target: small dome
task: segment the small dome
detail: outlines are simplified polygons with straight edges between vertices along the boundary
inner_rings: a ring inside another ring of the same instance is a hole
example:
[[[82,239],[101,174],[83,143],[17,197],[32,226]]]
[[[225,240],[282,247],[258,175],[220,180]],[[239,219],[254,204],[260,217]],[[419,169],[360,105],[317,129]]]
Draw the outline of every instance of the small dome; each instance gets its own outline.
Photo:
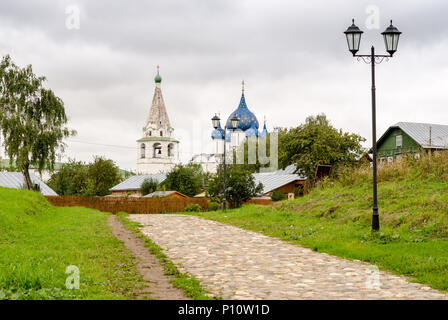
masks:
[[[232,118],[236,115],[240,120],[237,130],[238,129],[245,131],[249,129],[252,125],[252,123],[257,130],[259,128],[259,124],[257,119],[253,113],[249,110],[246,104],[245,99],[244,93],[243,91],[241,98],[240,103],[237,109],[231,113],[226,123],[227,127],[227,128],[231,128],[231,118]]]
[[[225,135],[225,132],[221,127],[219,122],[218,127],[218,128],[213,130],[211,135],[212,139],[224,139]]]
[[[260,132],[259,137],[262,137],[263,138],[267,136],[268,134],[267,128],[266,127],[266,123],[264,123],[263,130]]]
[[[231,142],[231,133],[229,132],[227,132],[226,137],[226,142]]]
[[[253,121],[251,124],[251,126],[248,130],[247,129],[245,133],[246,137],[250,137],[253,136],[258,137],[258,131],[256,127],[255,129],[255,125]]]
[[[155,83],[161,83],[162,79],[159,73],[159,66],[157,66],[157,74],[154,79]]]

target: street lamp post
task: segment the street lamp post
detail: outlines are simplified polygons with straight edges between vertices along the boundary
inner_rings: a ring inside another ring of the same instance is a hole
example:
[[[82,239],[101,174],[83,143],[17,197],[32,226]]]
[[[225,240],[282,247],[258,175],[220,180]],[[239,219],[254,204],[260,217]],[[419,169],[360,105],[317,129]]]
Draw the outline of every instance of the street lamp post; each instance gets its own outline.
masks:
[[[223,149],[224,147],[223,154],[223,207],[222,207],[224,212],[226,209],[226,147],[227,129],[228,131],[227,123],[224,127],[224,140]],[[231,128],[234,132],[238,127],[240,119],[235,115],[230,119],[231,124]],[[213,127],[216,129],[219,127],[220,122],[220,118],[215,114],[215,115],[212,119],[211,118]]]
[[[372,148],[373,158],[373,197],[372,230],[379,230],[380,227],[377,200],[377,154],[376,131],[376,98],[375,75],[375,64],[380,64],[385,59],[390,59],[397,50],[399,38],[401,33],[397,28],[392,25],[392,20],[390,21],[390,25],[382,34],[384,38],[386,50],[390,55],[376,55],[375,52],[374,46],[371,47],[370,55],[357,55],[359,48],[362,32],[354,23],[354,19],[352,19],[352,25],[344,32],[346,36],[349,50],[353,55],[355,57],[371,65],[371,93],[372,115],[372,134],[373,144]]]

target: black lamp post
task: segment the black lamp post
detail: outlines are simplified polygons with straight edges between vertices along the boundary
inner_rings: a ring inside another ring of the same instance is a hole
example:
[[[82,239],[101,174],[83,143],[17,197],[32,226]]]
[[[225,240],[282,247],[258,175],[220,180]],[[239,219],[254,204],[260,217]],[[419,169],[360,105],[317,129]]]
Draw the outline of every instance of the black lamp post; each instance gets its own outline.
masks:
[[[224,146],[223,155],[223,187],[224,191],[223,192],[223,211],[227,210],[226,209],[226,149],[227,127],[227,123],[224,127],[224,141],[223,148]],[[238,127],[240,119],[235,115],[230,119],[231,124],[231,128],[234,132]],[[212,124],[215,129],[217,129],[220,123],[220,119],[215,113],[215,116],[210,120],[212,120]]]
[[[382,34],[384,38],[386,50],[390,55],[376,55],[374,48],[372,45],[370,55],[356,55],[359,49],[362,32],[354,23],[354,19],[353,18],[352,23],[344,33],[345,33],[349,50],[358,60],[362,59],[366,63],[371,65],[371,91],[372,113],[372,130],[373,148],[372,146],[373,154],[373,203],[372,226],[372,230],[379,230],[380,226],[379,221],[379,217],[377,201],[377,155],[376,132],[376,98],[375,75],[375,64],[380,64],[385,59],[391,58],[396,51],[397,50],[399,38],[401,33],[397,28],[392,25],[392,20],[390,21],[390,25]]]

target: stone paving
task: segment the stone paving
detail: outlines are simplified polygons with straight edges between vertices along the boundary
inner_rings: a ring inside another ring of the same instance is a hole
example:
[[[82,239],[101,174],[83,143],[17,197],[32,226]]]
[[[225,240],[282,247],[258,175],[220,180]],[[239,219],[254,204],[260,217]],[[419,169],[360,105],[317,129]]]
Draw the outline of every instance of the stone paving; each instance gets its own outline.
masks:
[[[201,281],[202,286],[214,295],[227,299],[448,299],[448,295],[420,284],[409,282],[406,278],[381,271],[373,266],[356,260],[352,261],[314,251],[254,232],[248,231],[229,225],[193,216],[167,214],[163,215],[149,214],[139,215],[130,215],[131,220],[137,221],[143,225],[143,233],[164,249],[165,253],[181,272],[187,272]]]

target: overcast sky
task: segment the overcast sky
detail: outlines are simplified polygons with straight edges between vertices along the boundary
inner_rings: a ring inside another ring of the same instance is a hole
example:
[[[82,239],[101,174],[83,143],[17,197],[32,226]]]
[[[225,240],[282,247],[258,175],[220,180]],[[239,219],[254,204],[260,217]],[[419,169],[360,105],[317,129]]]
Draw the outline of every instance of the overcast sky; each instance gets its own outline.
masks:
[[[354,17],[358,26],[364,30],[360,53],[367,53],[373,44],[379,54],[385,52],[381,34],[391,18],[403,34],[396,55],[390,60],[377,66],[378,136],[395,123],[401,121],[448,124],[447,100],[448,86],[448,26],[445,22],[448,11],[448,1],[393,1],[205,0],[134,0],[130,1],[104,0],[69,1],[57,0],[1,0],[0,5],[0,55],[10,54],[15,62],[21,66],[32,64],[36,74],[47,76],[46,85],[63,99],[69,118],[69,127],[77,130],[78,135],[69,140],[66,156],[89,162],[96,155],[103,155],[114,160],[121,168],[136,170],[136,142],[141,136],[152,98],[157,64],[163,79],[162,89],[170,120],[181,143],[181,160],[186,163],[195,153],[210,152],[211,117],[218,111],[224,119],[237,107],[241,93],[241,79],[246,82],[246,102],[261,123],[266,115],[268,128],[298,126],[307,116],[325,113],[335,127],[367,137],[366,146],[371,144],[370,67],[350,56],[343,33]]]

